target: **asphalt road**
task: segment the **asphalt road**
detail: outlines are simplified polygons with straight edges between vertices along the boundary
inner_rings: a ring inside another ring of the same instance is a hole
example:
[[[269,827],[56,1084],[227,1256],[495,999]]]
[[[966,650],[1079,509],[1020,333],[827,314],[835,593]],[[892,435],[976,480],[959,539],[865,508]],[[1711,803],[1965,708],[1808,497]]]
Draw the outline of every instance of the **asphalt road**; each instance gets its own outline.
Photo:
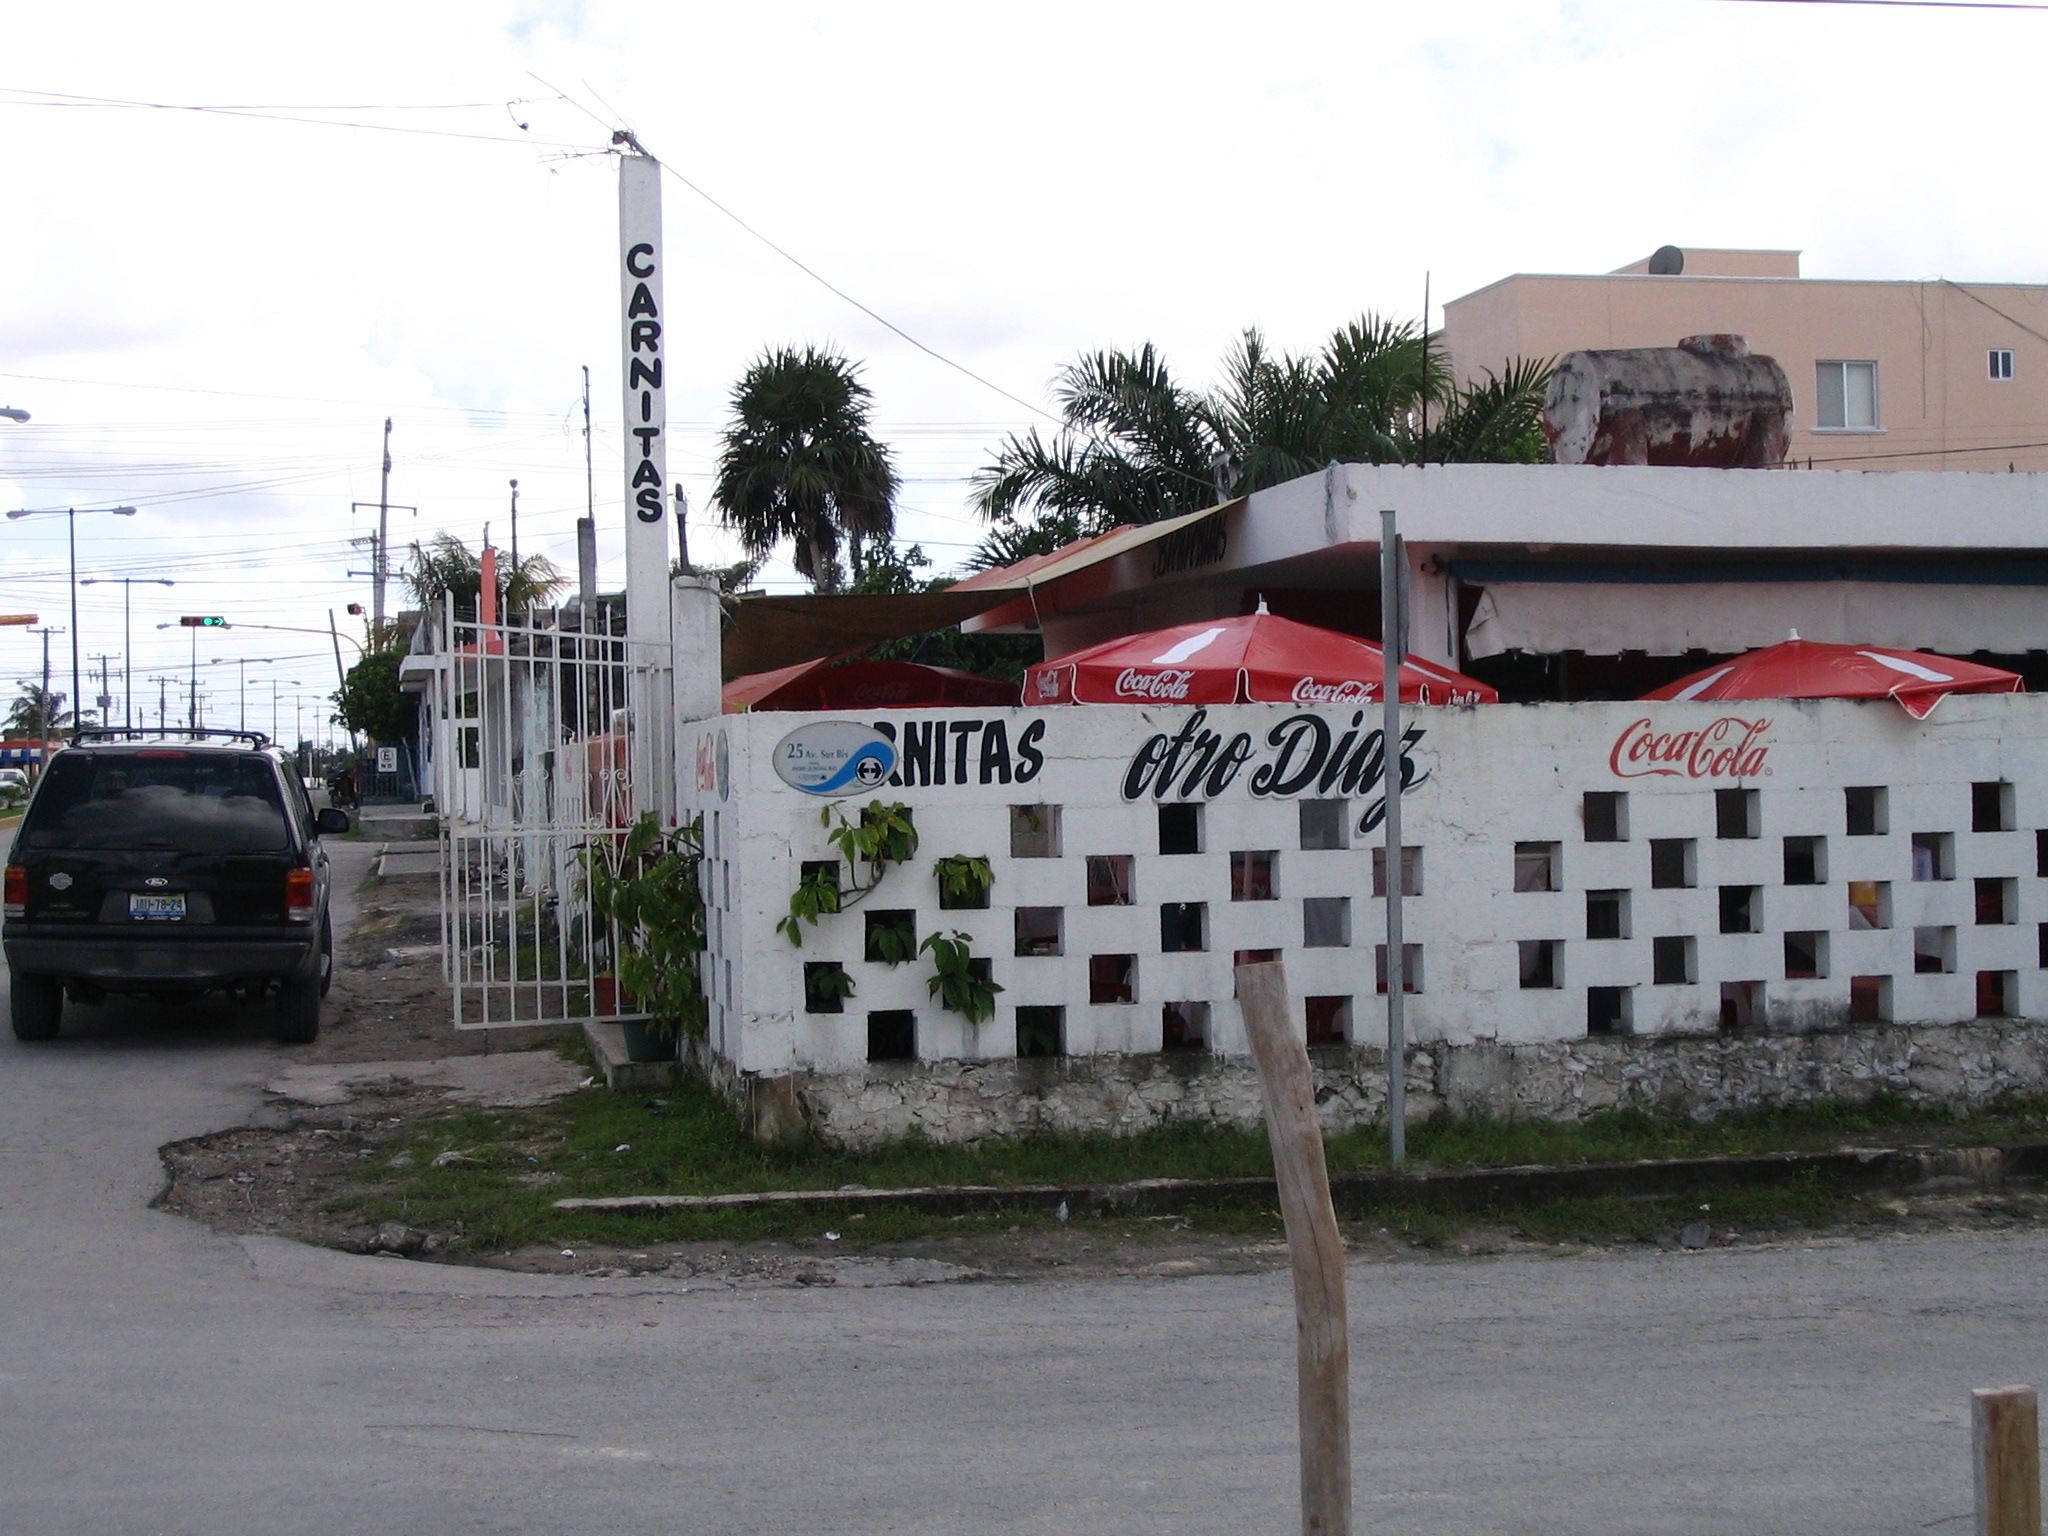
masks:
[[[216,1234],[151,1210],[161,1142],[242,1122],[279,1057],[258,1024],[129,1008],[89,1010],[53,1045],[0,1044],[0,1531],[30,1536],[339,1532],[868,1533],[1282,1533],[1295,1529],[1291,1301],[1285,1275],[868,1290],[685,1291],[673,1283],[512,1275],[349,1256]],[[2048,1237],[2028,1234],[1757,1251],[1370,1265],[1352,1271],[1358,1530],[1407,1533],[1959,1533],[1969,1530],[1968,1388],[2048,1378]]]

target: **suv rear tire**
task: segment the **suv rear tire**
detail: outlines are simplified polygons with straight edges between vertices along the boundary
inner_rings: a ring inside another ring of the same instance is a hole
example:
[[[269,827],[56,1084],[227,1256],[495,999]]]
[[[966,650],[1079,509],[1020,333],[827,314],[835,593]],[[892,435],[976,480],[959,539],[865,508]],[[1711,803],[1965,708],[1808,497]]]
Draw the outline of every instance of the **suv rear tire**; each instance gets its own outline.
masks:
[[[321,1005],[321,987],[317,976],[300,980],[287,980],[281,983],[276,1001],[274,1036],[278,1042],[286,1044],[305,1044],[313,1042],[319,1034]]]
[[[46,1041],[57,1037],[61,1027],[64,998],[62,983],[53,977],[16,975],[11,978],[10,993],[11,1024],[16,1038],[23,1041]]]
[[[330,991],[334,975],[333,938],[330,918],[323,916],[322,920],[319,959],[319,994],[324,998]]]

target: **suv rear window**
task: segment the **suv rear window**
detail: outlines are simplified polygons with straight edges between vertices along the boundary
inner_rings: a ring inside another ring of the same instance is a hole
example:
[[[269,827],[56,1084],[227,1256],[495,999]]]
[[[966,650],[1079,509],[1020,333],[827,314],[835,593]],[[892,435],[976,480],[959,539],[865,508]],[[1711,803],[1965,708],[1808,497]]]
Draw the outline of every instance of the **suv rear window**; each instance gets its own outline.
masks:
[[[285,850],[290,842],[276,771],[266,758],[219,753],[66,753],[54,759],[22,831],[26,847],[40,849],[116,850],[160,848],[213,853],[247,853]]]

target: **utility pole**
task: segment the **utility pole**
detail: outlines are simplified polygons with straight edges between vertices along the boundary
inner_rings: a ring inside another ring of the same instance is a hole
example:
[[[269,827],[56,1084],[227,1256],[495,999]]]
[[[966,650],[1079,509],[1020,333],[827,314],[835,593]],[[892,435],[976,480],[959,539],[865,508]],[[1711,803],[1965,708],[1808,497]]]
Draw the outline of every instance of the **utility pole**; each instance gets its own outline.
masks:
[[[51,726],[50,715],[50,658],[49,637],[54,633],[65,633],[61,626],[30,627],[29,632],[42,635],[42,677],[39,704],[41,723],[39,746],[40,762],[46,765],[49,757],[48,740]]]
[[[379,509],[379,527],[374,553],[373,625],[380,629],[386,619],[386,583],[389,575],[388,540],[389,487],[392,464],[390,449],[392,421],[388,416],[383,426],[383,446]]]
[[[594,513],[594,484],[590,382],[589,367],[583,365],[583,391],[584,434],[586,453],[586,516],[577,523],[578,595],[584,631],[588,629],[596,594],[596,529]]]
[[[687,519],[689,508],[686,492],[681,482],[677,481],[673,486],[674,513],[678,540],[677,560],[681,569],[687,573],[689,566]]]
[[[163,732],[167,727],[167,687],[176,680],[171,677],[160,675],[144,679],[157,682],[159,687],[158,730]]]
[[[95,653],[87,659],[100,663],[100,676],[101,688],[95,700],[102,727],[111,727],[111,702],[110,663],[118,657],[108,653]]]

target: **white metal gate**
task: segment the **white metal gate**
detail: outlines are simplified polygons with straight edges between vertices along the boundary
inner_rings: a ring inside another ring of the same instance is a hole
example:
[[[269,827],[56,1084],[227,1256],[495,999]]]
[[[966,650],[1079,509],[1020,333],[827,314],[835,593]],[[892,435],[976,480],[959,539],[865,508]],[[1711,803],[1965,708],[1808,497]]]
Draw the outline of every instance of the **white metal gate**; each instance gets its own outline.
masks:
[[[614,975],[618,934],[592,913],[590,871],[598,860],[617,860],[627,830],[640,812],[662,813],[658,784],[635,784],[632,700],[649,697],[670,675],[667,651],[614,634],[622,616],[606,605],[585,616],[589,631],[513,623],[483,624],[457,616],[451,598],[441,612],[430,770],[441,825],[442,959],[458,1029],[576,1021],[594,1017],[645,1017],[622,1007]]]

